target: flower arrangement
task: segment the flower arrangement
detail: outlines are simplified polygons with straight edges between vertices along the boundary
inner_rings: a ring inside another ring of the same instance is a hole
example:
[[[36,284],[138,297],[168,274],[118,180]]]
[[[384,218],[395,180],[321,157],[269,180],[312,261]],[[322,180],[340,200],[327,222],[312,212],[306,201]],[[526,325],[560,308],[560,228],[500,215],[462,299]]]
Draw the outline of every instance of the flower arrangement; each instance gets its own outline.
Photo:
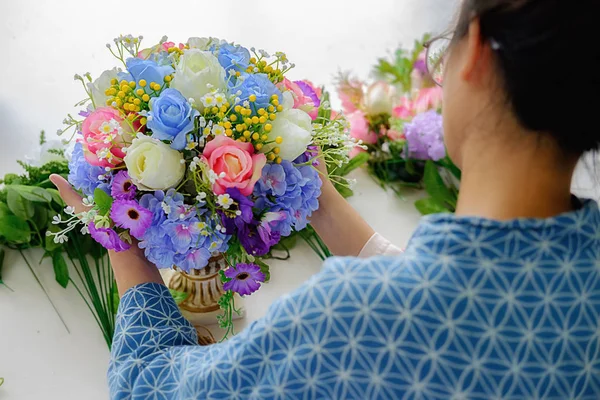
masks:
[[[444,143],[441,111],[442,103],[442,91],[428,75],[424,44],[428,36],[421,41],[417,41],[412,52],[401,48],[396,51],[393,60],[380,59],[375,69],[376,81],[370,85],[343,73],[338,82],[338,93],[342,101],[342,106],[349,122],[351,136],[366,146],[366,150],[360,147],[353,149],[352,157],[367,160],[369,171],[382,187],[390,188],[400,195],[403,187],[425,188],[430,197],[417,201],[416,206],[422,214],[455,210],[458,191],[457,182],[460,178],[460,172],[447,155]]]
[[[161,269],[178,268],[185,272],[201,269],[216,255],[224,255],[227,267],[220,275],[225,293],[219,302],[226,314],[219,320],[224,328],[231,328],[234,294],[248,295],[256,291],[269,278],[269,267],[264,261],[271,249],[285,238],[307,227],[311,214],[317,209],[321,186],[318,164],[340,167],[348,161],[348,153],[358,144],[347,135],[347,123],[342,116],[332,114],[324,93],[307,81],[290,81],[286,74],[294,67],[283,53],[268,53],[212,38],[192,38],[178,46],[164,37],[157,46],[141,49],[142,37],[120,36],[107,46],[125,68],[106,70],[94,81],[89,74],[74,77],[83,83],[87,98],[78,105],[86,106],[77,119],[70,115],[64,121],[67,126],[59,134],[74,127],[75,147],[69,166],[69,181],[84,197],[85,212],[59,220],[66,228],[51,234],[59,244],[82,222],[81,233],[88,234],[108,250],[123,251],[135,245],[143,249],[148,260]],[[343,179],[333,176],[338,185]]]

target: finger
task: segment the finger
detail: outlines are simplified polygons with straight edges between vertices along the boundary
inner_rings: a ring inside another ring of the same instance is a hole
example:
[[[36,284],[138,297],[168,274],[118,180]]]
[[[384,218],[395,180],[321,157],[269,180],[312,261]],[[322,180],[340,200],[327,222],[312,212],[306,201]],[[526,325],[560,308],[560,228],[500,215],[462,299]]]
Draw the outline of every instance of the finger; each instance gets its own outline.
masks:
[[[80,213],[89,209],[82,204],[82,198],[72,187],[69,182],[59,175],[54,174],[50,176],[51,182],[56,186],[59,192],[61,197],[65,203],[69,206],[74,207],[76,213]]]

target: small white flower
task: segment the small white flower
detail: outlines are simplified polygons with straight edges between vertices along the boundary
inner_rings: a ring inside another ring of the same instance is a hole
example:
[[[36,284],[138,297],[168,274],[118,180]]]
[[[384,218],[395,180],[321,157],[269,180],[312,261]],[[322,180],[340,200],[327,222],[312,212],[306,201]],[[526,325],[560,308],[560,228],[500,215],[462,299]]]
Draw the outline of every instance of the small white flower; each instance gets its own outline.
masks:
[[[386,142],[382,144],[381,149],[384,153],[390,153],[390,146],[389,142]]]
[[[183,213],[182,212],[179,216],[179,218],[183,220],[184,218],[185,220],[185,214]]]
[[[207,195],[205,192],[199,192],[197,196],[196,195],[196,199],[199,201],[203,201],[202,200],[206,199]]]
[[[181,159],[180,162],[180,164],[183,164],[181,165],[185,164],[185,159]]]
[[[93,196],[89,196],[85,198],[83,198],[82,203],[83,205],[88,207],[93,205],[94,204],[94,200]],[[105,177],[103,176],[102,176],[103,178]]]
[[[84,235],[89,234],[89,229],[87,225],[84,225],[80,230],[81,234]]]
[[[220,178],[225,178],[227,176],[225,172],[221,172],[218,176]]]
[[[190,97],[188,100],[188,101],[190,104],[194,104],[195,103],[195,99]]]
[[[204,117],[200,117],[199,120],[199,125],[202,129],[203,128],[205,127],[207,123],[206,124],[206,119]]]
[[[238,210],[235,212],[236,216],[241,216],[242,213],[241,210]]]
[[[206,227],[207,226],[206,223],[202,222],[198,222],[197,224],[197,228],[200,230],[204,230]]]
[[[75,211],[75,208],[71,206],[66,206],[64,210],[67,215],[74,215]]]
[[[222,228],[221,231],[221,233],[225,234],[227,231],[227,229],[226,228]]]
[[[210,170],[208,173],[208,178],[211,184],[214,184],[219,177],[213,170]]]
[[[197,168],[197,163],[195,162],[191,162],[189,166],[189,170],[193,172],[195,172]]]
[[[59,215],[55,215],[53,218],[53,219],[52,223],[56,225],[61,223],[61,219]]]
[[[243,102],[243,107],[248,108],[250,107],[250,104],[248,100],[247,100]]]
[[[218,248],[218,244],[216,242],[212,242],[209,248],[210,251],[213,251],[217,249]]]
[[[211,132],[214,136],[223,135],[225,132],[225,128],[222,126],[218,125],[214,125],[211,131]]]
[[[171,206],[164,202],[161,203],[161,208],[162,208],[165,214],[169,215],[171,212]]]
[[[225,94],[218,92],[214,94],[214,99],[217,106],[220,107],[225,104],[226,100]]]
[[[235,75],[236,73],[237,72],[233,69],[230,69],[228,72],[229,75]]]
[[[220,205],[225,209],[229,209],[230,207],[234,202],[232,198],[231,198],[229,194],[222,194],[218,196],[217,203]],[[218,230],[220,229],[218,228],[217,228]]]
[[[220,230],[222,228],[221,225],[217,224],[215,228],[218,230]]]
[[[215,106],[216,103],[215,98],[211,93],[205,95],[200,99],[202,103],[205,107],[211,107]]]
[[[253,71],[254,73],[258,73],[259,71],[260,70],[256,67],[254,67]]]

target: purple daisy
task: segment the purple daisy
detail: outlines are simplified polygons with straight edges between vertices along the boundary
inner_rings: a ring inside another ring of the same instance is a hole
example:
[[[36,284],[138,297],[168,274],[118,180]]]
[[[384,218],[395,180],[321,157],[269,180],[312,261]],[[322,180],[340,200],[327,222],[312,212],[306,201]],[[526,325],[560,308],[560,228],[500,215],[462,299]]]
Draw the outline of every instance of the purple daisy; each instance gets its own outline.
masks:
[[[141,240],[146,230],[151,226],[153,217],[152,212],[141,206],[136,201],[130,200],[117,200],[112,204],[111,217],[117,226],[125,229],[129,229],[130,234],[137,239]]]
[[[93,222],[88,225],[88,227],[91,237],[97,242],[101,245],[108,250],[113,250],[117,252],[121,252],[129,249],[131,246],[120,238],[118,234],[114,230],[105,228],[97,228]]]
[[[114,199],[123,200],[132,200],[135,196],[136,192],[136,188],[128,173],[125,171],[120,171],[114,176],[111,187],[111,194]]]
[[[226,277],[231,279],[231,281],[225,283],[223,287],[226,292],[230,290],[237,293],[242,296],[249,295],[256,291],[260,288],[261,283],[265,281],[265,276],[258,265],[254,264],[239,264],[234,268],[229,268],[224,272]]]

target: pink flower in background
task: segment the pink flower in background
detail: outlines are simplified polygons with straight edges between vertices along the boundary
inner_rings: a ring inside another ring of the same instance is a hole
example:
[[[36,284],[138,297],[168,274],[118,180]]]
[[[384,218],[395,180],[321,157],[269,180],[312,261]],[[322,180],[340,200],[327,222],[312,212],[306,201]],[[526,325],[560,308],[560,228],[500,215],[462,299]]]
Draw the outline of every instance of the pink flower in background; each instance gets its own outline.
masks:
[[[122,149],[126,144],[125,141],[132,140],[130,127],[125,123],[123,118],[117,110],[109,107],[103,107],[97,109],[89,114],[82,124],[82,130],[83,138],[82,143],[86,160],[93,166],[108,167],[112,168],[121,164],[125,155]]]
[[[350,136],[358,140],[362,140],[363,143],[368,144],[375,144],[377,141],[377,134],[370,130],[369,124],[364,113],[358,110],[348,115],[347,114],[347,119],[350,124]]]
[[[249,196],[252,192],[256,183],[261,176],[262,170],[266,163],[266,156],[263,154],[254,154],[254,146],[250,143],[244,143],[236,141],[226,136],[221,135],[206,144],[203,154],[204,161],[215,174],[213,186],[214,193],[218,195],[225,194],[228,188],[237,188],[243,196]]]
[[[431,88],[421,89],[413,103],[413,111],[415,115],[425,112],[429,110],[437,110],[441,108],[442,104],[443,95],[443,91],[441,87],[436,87]]]
[[[363,83],[357,80],[344,77],[341,81],[338,88],[338,95],[341,100],[343,112],[346,114],[352,113],[358,110],[359,107],[362,103],[364,95],[363,87]]]
[[[404,133],[393,129],[391,129],[387,131],[386,134],[390,139],[394,141],[403,140],[405,139],[405,137]]]
[[[411,119],[415,114],[413,110],[413,105],[411,100],[405,97],[403,97],[400,104],[394,108],[393,113],[392,112],[393,117],[405,120]]]
[[[320,105],[320,100],[316,90],[312,86],[309,82],[297,81],[293,82],[285,78],[279,85],[281,90],[291,93],[294,101],[293,108],[302,110],[309,114],[314,121],[318,115],[318,108]]]

